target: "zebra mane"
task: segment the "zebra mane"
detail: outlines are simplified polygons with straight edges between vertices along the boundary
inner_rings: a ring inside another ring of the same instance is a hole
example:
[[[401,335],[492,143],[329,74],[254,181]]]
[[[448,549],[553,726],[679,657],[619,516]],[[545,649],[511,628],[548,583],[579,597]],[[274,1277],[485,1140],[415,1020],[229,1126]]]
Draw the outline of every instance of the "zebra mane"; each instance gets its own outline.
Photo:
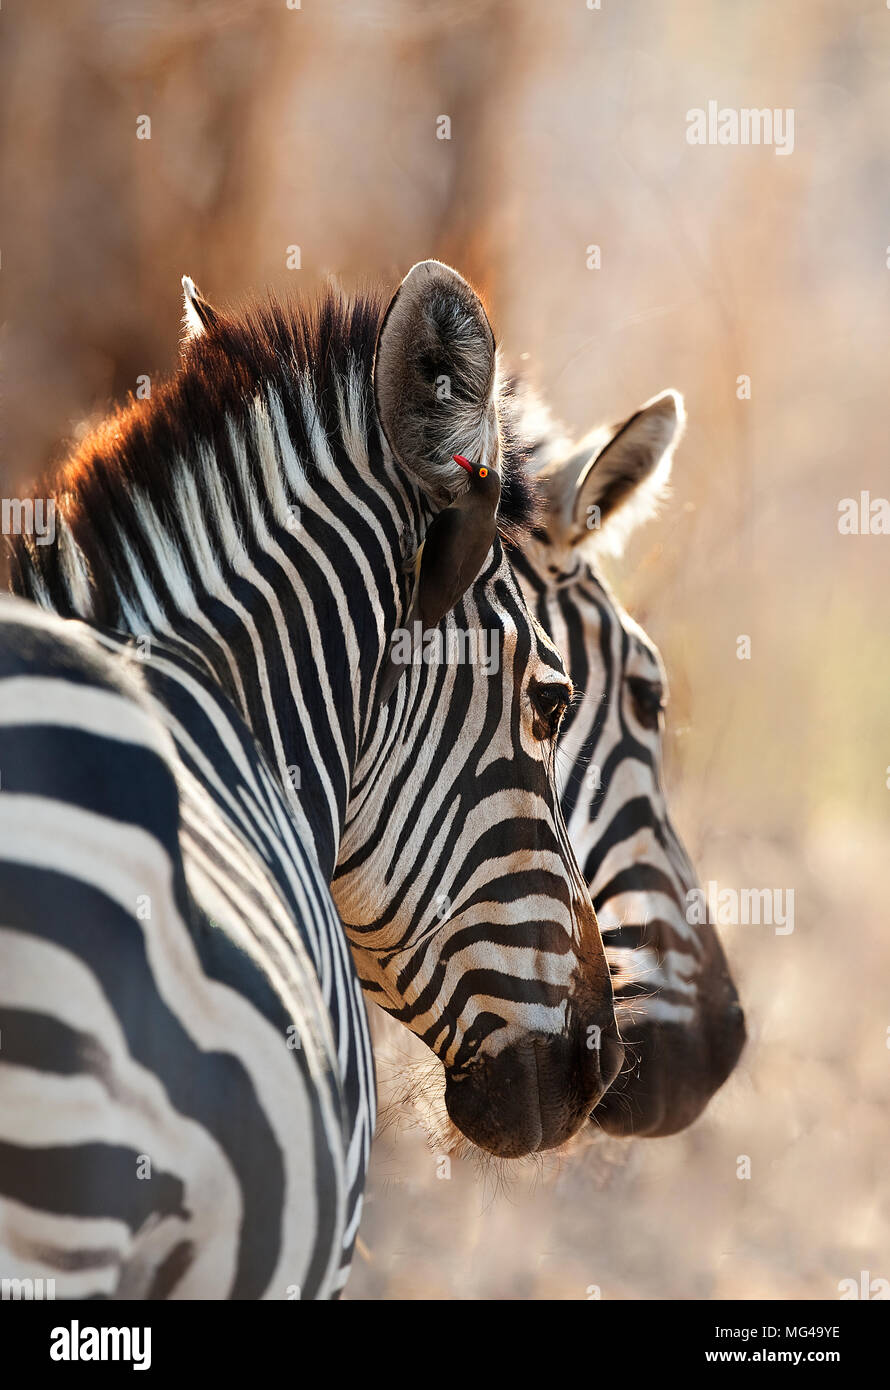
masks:
[[[249,436],[250,417],[259,396],[279,401],[296,457],[311,471],[319,432],[348,449],[350,427],[360,420],[366,429],[375,417],[373,374],[375,347],[385,301],[374,291],[349,299],[329,288],[315,303],[268,300],[235,312],[214,310],[213,322],[200,337],[184,341],[179,369],[168,379],[153,386],[149,399],[129,399],[89,433],[61,467],[33,491],[54,504],[57,531],[53,543],[39,546],[29,533],[11,536],[11,589],[65,616],[80,616],[114,626],[119,616],[112,577],[129,568],[118,564],[123,547],[141,550],[140,524],[134,498],[143,498],[164,523],[180,550],[197,517],[183,517],[176,469],[186,459],[200,491],[202,457],[208,452],[218,460],[225,487],[233,489],[232,428]],[[536,522],[537,498],[511,400],[511,384],[507,382],[498,403],[501,430],[499,531],[506,542],[517,544]],[[266,522],[273,519],[260,463],[250,449],[254,488]]]

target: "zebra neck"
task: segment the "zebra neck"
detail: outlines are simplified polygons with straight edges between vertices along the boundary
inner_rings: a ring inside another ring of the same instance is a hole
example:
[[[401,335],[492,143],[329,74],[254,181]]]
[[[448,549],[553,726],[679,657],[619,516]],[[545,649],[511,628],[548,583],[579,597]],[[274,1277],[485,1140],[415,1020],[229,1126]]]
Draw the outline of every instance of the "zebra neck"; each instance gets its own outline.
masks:
[[[23,536],[14,557],[14,589],[53,611],[146,643],[171,642],[201,673],[218,700],[228,701],[246,722],[293,807],[299,806],[312,828],[320,865],[329,879],[334,869],[357,757],[373,718],[372,690],[383,651],[405,605],[404,559],[427,514],[418,488],[402,479],[383,452],[370,385],[370,351],[338,363],[334,351],[320,353],[326,378],[283,371],[281,353],[269,354],[269,376],[256,380],[248,395],[228,353],[219,365],[224,390],[197,359],[143,408],[129,407],[70,466],[56,494],[55,542],[44,547]]]
[[[247,724],[299,821],[309,827],[320,868],[328,882],[334,873],[362,736],[369,717],[371,684],[382,650],[379,592],[393,579],[372,575],[366,560],[363,584],[344,585],[343,577],[356,556],[344,554],[345,536],[337,545],[330,536],[326,554],[311,557],[313,522],[317,514],[308,497],[301,508],[302,526],[291,530],[268,527],[263,548],[226,578],[226,592],[180,594],[176,612],[147,632],[144,645],[175,656],[215,703],[228,707]],[[132,631],[138,648],[144,635],[137,629]]]

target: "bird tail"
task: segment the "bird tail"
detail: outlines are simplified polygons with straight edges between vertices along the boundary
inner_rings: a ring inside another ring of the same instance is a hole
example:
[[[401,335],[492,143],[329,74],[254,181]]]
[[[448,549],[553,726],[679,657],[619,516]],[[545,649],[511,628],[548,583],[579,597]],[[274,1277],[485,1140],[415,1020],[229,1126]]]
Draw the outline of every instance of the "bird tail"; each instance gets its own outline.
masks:
[[[393,658],[392,651],[390,651],[383,665],[377,688],[377,702],[381,707],[387,704],[397,685],[400,677],[404,672],[405,668],[403,663],[396,663]]]

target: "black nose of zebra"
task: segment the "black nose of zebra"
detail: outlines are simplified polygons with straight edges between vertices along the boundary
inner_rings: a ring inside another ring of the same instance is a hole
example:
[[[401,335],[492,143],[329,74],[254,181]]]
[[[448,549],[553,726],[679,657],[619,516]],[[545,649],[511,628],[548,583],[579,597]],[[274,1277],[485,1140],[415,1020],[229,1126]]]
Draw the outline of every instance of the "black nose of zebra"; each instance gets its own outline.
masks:
[[[569,1035],[542,1035],[511,1045],[492,1058],[483,1059],[464,1073],[447,1073],[445,1100],[450,1119],[476,1145],[500,1157],[515,1158],[561,1145],[581,1128],[622,1067],[624,1050],[613,1024],[607,1027],[578,1030]]]
[[[613,1135],[656,1138],[675,1134],[693,1123],[735,1067],[746,1041],[745,1017],[734,988],[727,975],[724,995],[708,1001],[694,1025],[653,1022],[626,1026],[628,1062],[619,1081],[605,1097],[591,1118],[596,1128]]]

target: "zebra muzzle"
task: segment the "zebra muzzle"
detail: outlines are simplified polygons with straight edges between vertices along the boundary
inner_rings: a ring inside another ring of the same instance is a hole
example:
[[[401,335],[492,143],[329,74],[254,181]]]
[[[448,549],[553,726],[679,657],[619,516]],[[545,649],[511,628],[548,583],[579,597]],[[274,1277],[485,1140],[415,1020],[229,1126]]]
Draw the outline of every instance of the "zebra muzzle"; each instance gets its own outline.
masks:
[[[474,1144],[500,1157],[513,1158],[562,1145],[580,1129],[621,1068],[624,1050],[613,1027],[599,1037],[598,1047],[588,1047],[588,1034],[579,1028],[566,1035],[541,1035],[510,1045],[493,1057],[483,1059],[464,1072],[446,1074],[445,1102],[450,1119]]]

